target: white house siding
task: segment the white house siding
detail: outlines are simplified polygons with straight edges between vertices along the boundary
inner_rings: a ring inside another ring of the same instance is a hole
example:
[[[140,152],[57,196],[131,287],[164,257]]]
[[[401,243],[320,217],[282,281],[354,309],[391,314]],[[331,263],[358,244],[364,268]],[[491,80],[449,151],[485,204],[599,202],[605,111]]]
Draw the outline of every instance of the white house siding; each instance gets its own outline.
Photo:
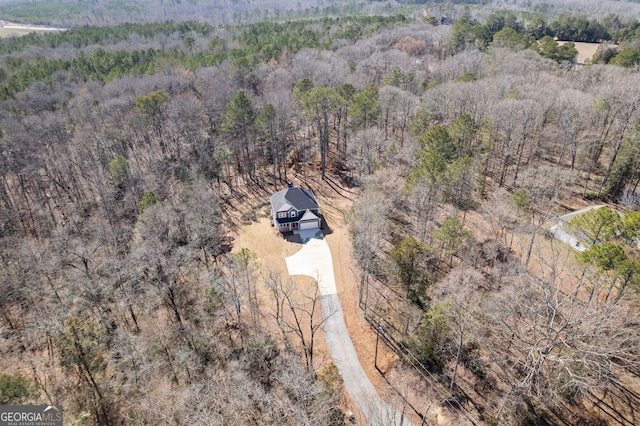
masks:
[[[550,228],[550,231],[553,232],[553,237],[558,240],[568,244],[574,249],[581,252],[587,249],[585,245],[580,243],[577,237],[566,230],[566,226],[570,220],[590,210],[598,209],[606,206],[604,205],[598,205],[594,206],[589,206],[565,215],[558,218],[557,224]]]

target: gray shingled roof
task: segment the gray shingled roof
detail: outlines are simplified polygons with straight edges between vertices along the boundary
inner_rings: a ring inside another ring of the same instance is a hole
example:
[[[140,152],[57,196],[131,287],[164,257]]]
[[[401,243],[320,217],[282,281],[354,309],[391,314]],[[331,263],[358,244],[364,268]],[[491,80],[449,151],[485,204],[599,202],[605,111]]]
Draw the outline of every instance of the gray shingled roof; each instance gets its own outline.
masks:
[[[272,194],[270,198],[272,210],[277,212],[284,206],[287,204],[299,211],[308,210],[306,209],[314,210],[319,208],[314,195],[311,190],[294,187],[290,187]]]
[[[304,214],[300,219],[301,223],[303,221],[316,220],[320,218],[311,211],[312,210],[307,210]]]

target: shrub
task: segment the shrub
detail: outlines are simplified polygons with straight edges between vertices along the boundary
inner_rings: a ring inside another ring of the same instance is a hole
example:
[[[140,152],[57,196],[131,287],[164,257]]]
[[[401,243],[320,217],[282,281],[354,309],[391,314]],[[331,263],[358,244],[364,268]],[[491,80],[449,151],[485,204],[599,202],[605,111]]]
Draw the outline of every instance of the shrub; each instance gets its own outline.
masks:
[[[0,405],[19,404],[32,401],[37,398],[38,394],[37,385],[24,377],[18,376],[0,375]]]

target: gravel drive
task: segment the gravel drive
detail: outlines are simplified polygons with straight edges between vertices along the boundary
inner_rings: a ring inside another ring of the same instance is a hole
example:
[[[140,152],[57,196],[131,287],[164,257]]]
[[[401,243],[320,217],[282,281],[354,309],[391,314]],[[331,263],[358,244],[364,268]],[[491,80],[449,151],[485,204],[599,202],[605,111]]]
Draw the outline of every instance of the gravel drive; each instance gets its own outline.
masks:
[[[333,360],[343,379],[347,391],[366,417],[369,424],[382,426],[395,425],[408,425],[412,424],[392,407],[381,400],[361,365],[345,324],[342,308],[336,289],[332,259],[330,249],[321,230],[298,231],[304,245],[302,249],[293,255],[285,259],[290,275],[305,275],[317,279],[320,291],[323,315],[325,319],[324,330],[325,338]]]

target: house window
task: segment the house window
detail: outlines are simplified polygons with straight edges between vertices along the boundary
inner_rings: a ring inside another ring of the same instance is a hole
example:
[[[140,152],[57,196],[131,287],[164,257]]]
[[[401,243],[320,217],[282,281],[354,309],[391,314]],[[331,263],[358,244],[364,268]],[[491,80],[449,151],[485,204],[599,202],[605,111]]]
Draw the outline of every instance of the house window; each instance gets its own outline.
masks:
[[[293,210],[290,213],[290,217],[293,218],[297,216],[297,211]]]
[[[278,218],[282,219],[287,217],[287,212],[278,212],[277,214],[277,218]]]

